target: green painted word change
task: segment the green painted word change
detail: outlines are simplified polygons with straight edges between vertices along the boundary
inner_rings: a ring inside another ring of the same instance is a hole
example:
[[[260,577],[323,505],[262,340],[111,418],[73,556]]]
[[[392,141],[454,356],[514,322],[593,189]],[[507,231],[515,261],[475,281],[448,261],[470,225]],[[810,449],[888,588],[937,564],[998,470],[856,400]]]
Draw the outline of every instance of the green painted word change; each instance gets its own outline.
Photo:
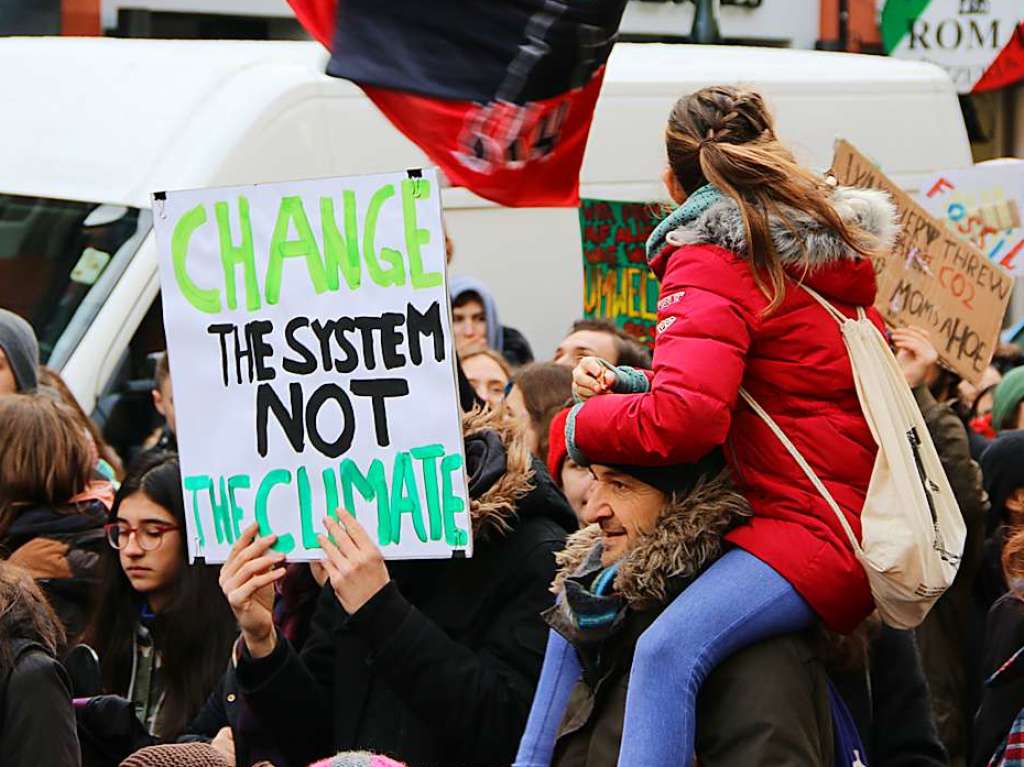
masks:
[[[280,302],[284,268],[304,268],[316,295],[339,291],[343,282],[351,292],[359,289],[365,277],[379,287],[437,288],[444,281],[440,272],[423,271],[422,248],[430,242],[429,230],[418,227],[415,200],[430,197],[430,183],[424,179],[405,179],[398,194],[394,184],[384,184],[372,194],[359,221],[355,192],[344,189],[339,201],[331,197],[319,197],[321,230],[319,240],[313,230],[306,207],[310,202],[297,195],[280,198],[263,274],[258,273],[248,198],[243,195],[214,203],[212,223],[206,206],[200,203],[183,214],[174,225],[171,241],[173,272],[177,286],[186,300],[196,309],[209,315],[238,308],[241,293],[246,310],[253,312]],[[219,244],[219,259],[223,274],[223,287],[197,284],[189,273],[190,245],[194,233],[206,225],[216,226]],[[383,207],[389,205],[401,205],[405,252],[376,245],[377,225]],[[232,233],[232,218],[239,233],[237,242]]]

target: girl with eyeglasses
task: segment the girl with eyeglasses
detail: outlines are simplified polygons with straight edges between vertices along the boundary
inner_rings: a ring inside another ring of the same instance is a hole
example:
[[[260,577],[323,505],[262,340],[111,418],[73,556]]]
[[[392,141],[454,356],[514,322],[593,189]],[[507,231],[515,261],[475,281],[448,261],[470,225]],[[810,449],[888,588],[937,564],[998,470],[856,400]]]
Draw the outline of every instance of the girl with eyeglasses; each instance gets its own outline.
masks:
[[[198,563],[188,564],[184,502],[177,456],[166,453],[146,453],[125,479],[119,490],[105,531],[108,545],[101,568],[98,608],[84,641],[98,653],[104,691],[132,700],[137,717],[151,735],[165,741],[179,737],[200,710],[227,667],[232,644],[237,632],[233,615],[218,585],[218,568]]]

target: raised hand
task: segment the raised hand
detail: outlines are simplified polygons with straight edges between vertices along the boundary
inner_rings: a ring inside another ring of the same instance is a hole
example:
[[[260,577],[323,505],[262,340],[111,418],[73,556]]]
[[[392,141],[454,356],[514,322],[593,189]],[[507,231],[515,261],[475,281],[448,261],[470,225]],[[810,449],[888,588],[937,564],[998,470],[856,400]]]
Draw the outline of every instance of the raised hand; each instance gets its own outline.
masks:
[[[349,615],[353,615],[391,580],[381,552],[353,515],[338,510],[341,523],[329,517],[324,520],[330,536],[318,536],[320,544],[326,556],[322,561],[335,594],[340,604]]]
[[[892,331],[892,343],[896,351],[896,357],[903,371],[908,384],[913,388],[925,382],[928,373],[932,366],[937,363],[939,355],[926,330],[916,327],[905,327]]]
[[[219,583],[237,620],[244,641],[251,655],[256,658],[263,657],[271,653],[276,643],[276,635],[273,623],[274,583],[284,575],[285,569],[281,566],[286,556],[278,552],[268,552],[277,538],[273,535],[258,538],[259,526],[255,523],[243,532],[232,548],[228,558],[221,568]]]

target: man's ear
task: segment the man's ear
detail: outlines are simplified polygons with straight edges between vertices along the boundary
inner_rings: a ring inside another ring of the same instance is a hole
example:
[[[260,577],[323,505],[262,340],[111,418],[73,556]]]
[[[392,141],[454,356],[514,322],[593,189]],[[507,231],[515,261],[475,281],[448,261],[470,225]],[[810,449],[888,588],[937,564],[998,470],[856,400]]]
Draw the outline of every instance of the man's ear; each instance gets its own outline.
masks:
[[[154,408],[162,417],[166,417],[166,414],[162,395],[159,389],[153,389],[151,391]]]
[[[1010,494],[1005,503],[1006,509],[1015,514],[1019,514],[1024,513],[1024,487],[1018,487]]]

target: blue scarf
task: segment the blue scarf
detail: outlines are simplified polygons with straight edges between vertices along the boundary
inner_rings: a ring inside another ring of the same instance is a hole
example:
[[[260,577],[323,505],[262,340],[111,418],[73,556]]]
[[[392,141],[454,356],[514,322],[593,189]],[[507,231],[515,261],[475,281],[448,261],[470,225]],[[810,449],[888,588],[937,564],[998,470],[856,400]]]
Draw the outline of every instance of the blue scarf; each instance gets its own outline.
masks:
[[[723,199],[725,195],[715,186],[708,184],[698,189],[686,199],[684,203],[675,210],[656,227],[647,240],[646,251],[648,264],[652,261],[665,245],[667,236],[671,231],[691,223],[697,219],[713,205]]]
[[[564,581],[564,588],[555,605],[543,614],[548,624],[568,641],[575,645],[596,644],[604,641],[617,630],[625,616],[627,605],[625,599],[614,592],[614,581],[619,562],[605,568],[601,563],[602,546],[598,543],[591,551],[581,567]]]

